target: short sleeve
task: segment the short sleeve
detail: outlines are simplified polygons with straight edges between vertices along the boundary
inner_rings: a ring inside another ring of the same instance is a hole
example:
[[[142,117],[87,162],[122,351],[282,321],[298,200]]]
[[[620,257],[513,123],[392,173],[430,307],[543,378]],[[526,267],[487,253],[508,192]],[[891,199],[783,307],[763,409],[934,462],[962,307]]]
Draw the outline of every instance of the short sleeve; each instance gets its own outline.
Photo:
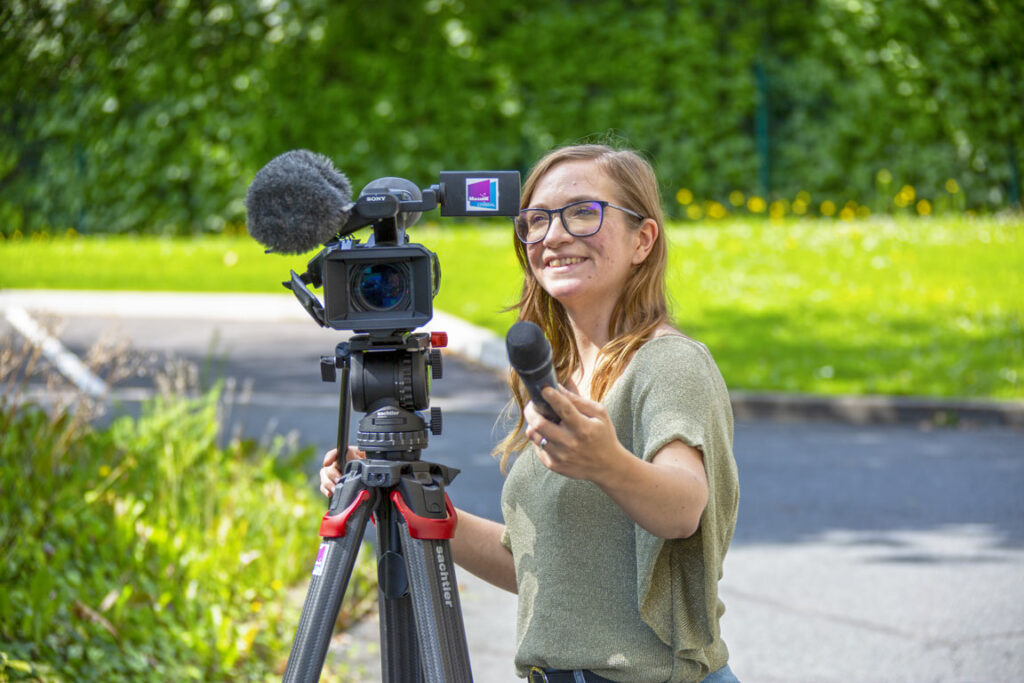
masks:
[[[680,680],[698,680],[709,673],[708,648],[720,641],[718,624],[722,609],[716,593],[723,560],[734,530],[738,500],[738,480],[732,452],[732,411],[724,381],[705,346],[684,337],[661,337],[648,343],[638,351],[631,368],[636,365],[630,388],[632,451],[649,462],[667,443],[678,440],[702,451],[710,495],[698,530],[691,538],[666,540],[636,526],[638,608],[643,619],[673,651]]]

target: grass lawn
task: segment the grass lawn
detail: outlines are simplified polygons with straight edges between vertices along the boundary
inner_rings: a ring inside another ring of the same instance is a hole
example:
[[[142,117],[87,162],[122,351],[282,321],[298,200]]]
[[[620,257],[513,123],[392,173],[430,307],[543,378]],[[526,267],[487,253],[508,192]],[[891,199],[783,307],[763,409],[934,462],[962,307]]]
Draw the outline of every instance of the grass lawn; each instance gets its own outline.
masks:
[[[889,221],[881,219],[868,222],[803,221],[779,226],[767,222],[673,229],[670,285],[678,324],[711,347],[729,384],[735,388],[847,394],[886,394],[1012,398],[1024,398],[1024,221],[1007,222],[957,219]]]
[[[731,389],[849,394],[867,393],[1024,399],[1024,219],[941,218],[897,220],[882,218],[847,223],[829,220],[712,222],[670,228],[670,288],[677,325],[710,346]],[[268,255],[248,236],[169,239],[111,236],[82,238],[34,238],[0,241],[0,288],[40,288],[279,292],[290,267],[302,273],[309,258]],[[442,284],[434,306],[503,334],[515,318],[500,310],[517,299],[520,275],[504,224],[479,226],[451,221],[412,227],[411,237],[436,252],[441,260]]]

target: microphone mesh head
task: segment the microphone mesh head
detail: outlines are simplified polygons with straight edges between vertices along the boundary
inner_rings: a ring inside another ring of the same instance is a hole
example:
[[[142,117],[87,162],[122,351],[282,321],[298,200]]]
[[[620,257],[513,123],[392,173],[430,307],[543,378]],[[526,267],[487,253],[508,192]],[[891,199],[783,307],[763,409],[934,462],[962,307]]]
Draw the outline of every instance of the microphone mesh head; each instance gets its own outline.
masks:
[[[335,169],[331,161],[325,156],[305,150],[293,150],[275,158],[256,174],[246,194],[247,227],[252,237],[275,252],[301,254],[335,238],[347,222],[351,208],[351,186],[347,178]]]
[[[506,337],[506,345],[510,363],[513,368],[520,372],[529,372],[537,369],[547,363],[551,363],[551,347],[541,328],[531,321],[519,321],[510,328]]]

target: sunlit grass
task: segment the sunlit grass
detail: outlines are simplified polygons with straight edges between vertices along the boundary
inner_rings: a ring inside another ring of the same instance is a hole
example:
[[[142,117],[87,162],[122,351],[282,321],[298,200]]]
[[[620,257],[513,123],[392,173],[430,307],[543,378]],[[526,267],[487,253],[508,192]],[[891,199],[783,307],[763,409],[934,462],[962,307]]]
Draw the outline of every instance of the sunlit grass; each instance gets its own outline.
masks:
[[[764,391],[796,391],[832,394],[867,393],[1010,398],[1024,398],[1024,221],[1020,219],[943,218],[891,219],[881,217],[862,220],[797,219],[780,221],[758,219],[713,221],[672,227],[669,284],[677,325],[710,346],[731,388]],[[267,255],[248,236],[169,240],[125,237],[0,240],[0,287],[269,292],[287,294],[280,284],[292,269],[302,272],[310,255],[295,257]],[[517,299],[521,279],[505,224],[469,225],[452,221],[413,226],[410,236],[439,254],[443,276],[435,306],[503,335],[515,318],[502,310]]]
[[[0,288],[94,289],[99,290],[285,292],[280,283],[288,278],[289,267],[302,273],[312,254],[304,256],[265,255],[262,246],[246,236],[213,236],[198,238],[164,238],[115,235],[56,237],[38,235],[18,240],[0,240]]]
[[[1022,397],[1024,390],[1024,225],[1021,221],[947,219],[937,220],[877,220],[847,223],[810,220],[778,224],[765,221],[673,229],[670,280],[677,321],[688,332],[707,343],[716,356],[730,385],[735,388],[833,393],[871,393],[958,396]]]

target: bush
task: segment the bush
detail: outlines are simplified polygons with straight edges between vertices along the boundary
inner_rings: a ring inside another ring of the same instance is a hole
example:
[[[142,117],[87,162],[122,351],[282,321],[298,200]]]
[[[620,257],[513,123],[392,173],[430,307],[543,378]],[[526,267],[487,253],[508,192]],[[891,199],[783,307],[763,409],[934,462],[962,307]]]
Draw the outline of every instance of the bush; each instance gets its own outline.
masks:
[[[0,11],[0,234],[73,228],[79,232],[199,233],[228,231],[244,222],[243,196],[254,173],[280,152],[305,146],[331,156],[359,187],[376,177],[398,175],[427,185],[442,168],[528,168],[546,149],[593,135],[620,139],[650,154],[669,198],[681,189],[724,207],[732,191],[770,203],[810,193],[809,216],[824,201],[872,206],[872,212],[903,212],[900,188],[915,187],[917,201],[946,201],[983,211],[1020,207],[1024,84],[1018,27],[1024,23],[1024,4],[1005,0],[840,0],[789,2],[750,0],[746,2],[633,0],[625,11],[620,0],[520,2],[378,2],[370,13],[359,4],[313,0],[253,3],[242,0],[160,3],[126,0],[119,2],[11,2]],[[690,206],[668,205],[673,218],[690,217]]]
[[[302,452],[288,458],[280,453],[282,441],[269,449],[238,441],[218,446],[219,387],[195,398],[160,396],[146,404],[140,417],[119,417],[105,430],[94,429],[71,410],[48,410],[16,400],[9,382],[0,398],[0,654],[0,679],[53,681],[188,680],[261,681],[277,677],[284,668],[301,605],[295,592],[306,589],[322,504],[297,464]],[[373,603],[375,588],[368,556],[357,564],[345,610],[349,618]]]

